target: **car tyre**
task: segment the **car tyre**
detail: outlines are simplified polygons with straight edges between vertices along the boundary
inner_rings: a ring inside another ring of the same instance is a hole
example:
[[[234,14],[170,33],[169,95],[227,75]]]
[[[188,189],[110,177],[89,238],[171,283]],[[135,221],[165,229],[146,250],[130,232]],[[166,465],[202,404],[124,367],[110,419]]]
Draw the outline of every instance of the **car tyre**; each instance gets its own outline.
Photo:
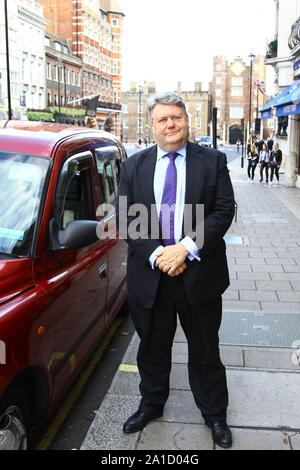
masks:
[[[28,450],[28,426],[29,408],[27,399],[24,393],[18,389],[12,389],[2,398],[0,406],[0,450]]]

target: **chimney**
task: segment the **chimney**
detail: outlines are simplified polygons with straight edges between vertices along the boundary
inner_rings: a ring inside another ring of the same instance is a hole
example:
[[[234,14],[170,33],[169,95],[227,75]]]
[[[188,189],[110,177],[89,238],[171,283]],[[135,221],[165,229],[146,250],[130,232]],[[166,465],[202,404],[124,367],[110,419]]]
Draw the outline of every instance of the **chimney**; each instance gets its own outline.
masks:
[[[197,93],[201,93],[202,91],[202,83],[200,82],[195,82],[194,89],[195,92]]]
[[[130,85],[130,92],[132,93],[136,93],[137,91],[137,83],[135,82],[131,82]]]
[[[177,92],[180,94],[182,91],[182,83],[180,80],[177,84]]]

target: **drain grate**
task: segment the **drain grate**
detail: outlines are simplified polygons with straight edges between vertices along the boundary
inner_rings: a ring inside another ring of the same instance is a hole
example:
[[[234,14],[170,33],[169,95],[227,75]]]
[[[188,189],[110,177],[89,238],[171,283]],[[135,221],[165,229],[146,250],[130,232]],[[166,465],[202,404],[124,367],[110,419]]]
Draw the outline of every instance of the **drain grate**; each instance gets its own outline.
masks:
[[[224,311],[222,323],[220,330],[220,344],[224,345],[241,346],[265,347],[282,348],[291,348],[295,341],[300,341],[300,314],[273,313],[255,312],[242,312]]]

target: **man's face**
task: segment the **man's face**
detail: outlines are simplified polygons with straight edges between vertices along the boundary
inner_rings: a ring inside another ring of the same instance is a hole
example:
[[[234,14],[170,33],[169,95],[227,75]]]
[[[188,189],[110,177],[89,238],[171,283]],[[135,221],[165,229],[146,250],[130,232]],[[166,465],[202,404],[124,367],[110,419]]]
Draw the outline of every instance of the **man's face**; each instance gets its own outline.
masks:
[[[188,117],[183,109],[175,105],[171,105],[157,104],[153,110],[152,119],[153,130],[156,141],[160,148],[166,151],[170,152],[178,150],[184,146],[188,142],[189,126]]]

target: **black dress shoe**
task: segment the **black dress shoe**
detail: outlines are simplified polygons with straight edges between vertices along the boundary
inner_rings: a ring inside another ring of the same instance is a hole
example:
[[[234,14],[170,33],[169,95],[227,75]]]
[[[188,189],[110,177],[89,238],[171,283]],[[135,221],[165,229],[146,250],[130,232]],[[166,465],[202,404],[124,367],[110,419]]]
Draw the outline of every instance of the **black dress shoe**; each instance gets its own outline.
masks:
[[[131,416],[125,423],[123,426],[123,431],[124,433],[129,434],[134,433],[140,431],[151,421],[159,418],[163,415],[163,411],[161,410],[157,410],[149,412],[139,410]]]
[[[212,423],[206,423],[208,427],[212,430],[212,436],[215,443],[219,446],[223,448],[230,448],[232,445],[232,435],[231,431],[226,423],[227,422],[216,422]]]

